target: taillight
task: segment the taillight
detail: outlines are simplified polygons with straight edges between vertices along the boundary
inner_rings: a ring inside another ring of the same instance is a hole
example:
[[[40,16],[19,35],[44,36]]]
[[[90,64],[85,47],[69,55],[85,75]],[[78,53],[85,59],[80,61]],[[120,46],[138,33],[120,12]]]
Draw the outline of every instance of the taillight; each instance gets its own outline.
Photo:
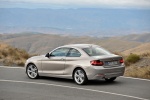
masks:
[[[90,65],[98,66],[102,66],[103,64],[103,62],[99,60],[94,60],[90,62],[92,64]]]
[[[122,59],[120,59],[120,63],[124,63],[124,60]]]

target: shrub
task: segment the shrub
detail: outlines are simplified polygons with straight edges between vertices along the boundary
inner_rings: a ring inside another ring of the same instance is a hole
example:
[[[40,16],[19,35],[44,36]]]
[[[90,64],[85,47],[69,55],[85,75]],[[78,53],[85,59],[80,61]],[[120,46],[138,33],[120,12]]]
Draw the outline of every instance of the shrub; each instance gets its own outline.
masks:
[[[127,66],[134,63],[138,62],[140,60],[140,56],[136,54],[130,54],[127,58],[126,56],[125,63]]]
[[[15,66],[13,65],[17,66],[16,65],[20,66],[24,66],[24,64],[27,58],[28,60],[28,58],[32,56],[25,51],[25,50],[12,47],[12,46],[7,45],[3,43],[0,43],[0,58],[3,62],[4,65],[9,66]]]
[[[9,59],[4,59],[3,62],[5,66],[9,66],[13,65],[13,61]]]
[[[24,66],[25,64],[25,62],[23,61],[21,61],[16,63],[18,64],[16,65],[20,66]]]
[[[9,56],[8,55],[7,51],[1,51],[1,55],[3,55],[5,57]]]

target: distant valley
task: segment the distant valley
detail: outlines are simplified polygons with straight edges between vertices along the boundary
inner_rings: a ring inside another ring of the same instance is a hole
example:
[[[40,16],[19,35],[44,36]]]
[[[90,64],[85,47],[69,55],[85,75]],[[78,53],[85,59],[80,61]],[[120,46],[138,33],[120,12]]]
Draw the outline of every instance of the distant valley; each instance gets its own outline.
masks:
[[[86,36],[78,37],[80,36],[63,35],[45,34],[27,34],[23,33],[25,34],[0,34],[0,42],[3,42],[11,45],[14,47],[24,49],[31,54],[44,54],[50,51],[56,47],[63,45],[69,44],[80,43],[85,43],[96,44],[101,46],[113,52],[121,53],[123,54],[127,54],[137,52],[135,53],[142,52],[140,53],[149,52],[150,50],[150,33],[144,34],[138,34],[114,37],[103,37],[99,38]]]
[[[31,32],[37,33],[56,34],[65,34],[77,36],[93,36],[97,37],[110,36],[119,36],[136,33],[149,33],[150,31],[150,10],[142,9],[112,9],[96,8],[92,8],[64,9],[33,9],[13,8],[0,8],[0,33],[10,33]]]

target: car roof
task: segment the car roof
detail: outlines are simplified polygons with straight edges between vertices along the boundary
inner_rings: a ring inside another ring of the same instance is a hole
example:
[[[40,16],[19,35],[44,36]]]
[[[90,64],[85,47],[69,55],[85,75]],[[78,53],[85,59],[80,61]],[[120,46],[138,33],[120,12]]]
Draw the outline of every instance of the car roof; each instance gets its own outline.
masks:
[[[60,47],[70,47],[83,48],[92,46],[96,46],[98,45],[90,44],[68,44],[70,45],[65,45]]]

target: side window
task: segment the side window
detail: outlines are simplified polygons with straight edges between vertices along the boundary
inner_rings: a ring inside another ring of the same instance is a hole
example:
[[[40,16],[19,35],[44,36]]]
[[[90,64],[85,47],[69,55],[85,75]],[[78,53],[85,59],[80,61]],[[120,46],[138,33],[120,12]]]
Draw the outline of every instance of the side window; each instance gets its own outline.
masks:
[[[81,54],[78,50],[74,49],[70,49],[69,54],[68,52],[67,57],[80,57],[81,55]]]
[[[61,48],[54,50],[50,55],[50,56],[55,57],[57,57],[66,56],[69,51],[69,48]]]

